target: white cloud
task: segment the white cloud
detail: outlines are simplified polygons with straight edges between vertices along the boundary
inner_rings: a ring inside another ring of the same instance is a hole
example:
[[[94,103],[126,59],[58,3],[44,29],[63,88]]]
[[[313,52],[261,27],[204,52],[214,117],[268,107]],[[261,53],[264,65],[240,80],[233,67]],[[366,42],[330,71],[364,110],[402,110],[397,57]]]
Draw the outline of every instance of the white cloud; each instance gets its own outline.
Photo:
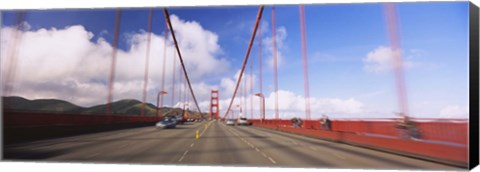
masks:
[[[401,51],[397,50],[393,50],[389,47],[379,46],[374,50],[368,53],[366,57],[364,58],[363,59],[364,65],[364,69],[369,72],[377,73],[381,73],[391,71],[395,66],[396,62],[394,61],[396,57],[397,56],[401,56]],[[416,64],[414,62],[409,59],[404,58],[402,63],[404,68],[408,68],[412,67]],[[399,68],[402,64],[398,64]],[[407,57],[411,57],[413,56],[409,56]]]
[[[234,77],[228,77],[222,78],[220,84],[220,88],[222,88],[222,94],[223,94],[230,97],[230,99],[233,94],[235,89],[236,83],[238,79],[240,74],[240,70],[236,70],[238,71],[235,73]],[[246,81],[247,92],[249,92],[249,91],[252,87],[255,88],[256,84],[256,76],[255,74],[251,75],[246,73],[244,73],[242,77],[242,82],[239,86],[239,89],[243,88],[244,82]],[[240,89],[237,93],[238,96],[240,93]],[[250,81],[252,80],[252,85],[250,85]]]
[[[259,28],[262,35],[266,33],[271,29],[268,22],[263,20],[260,22]]]
[[[342,99],[336,98],[324,98],[310,97],[311,107],[311,115],[312,119],[319,118],[322,114],[326,114],[333,118],[356,117],[369,117],[366,116],[364,104],[355,98]],[[281,118],[290,118],[295,116],[305,118],[305,98],[302,96],[286,90],[278,90],[279,110],[279,114]],[[253,107],[254,117],[258,117],[261,98],[248,93],[246,97],[247,111],[243,113],[248,117],[250,117],[251,100],[253,100]],[[273,92],[269,94],[265,95],[266,118],[274,118],[275,100],[275,96]],[[239,111],[238,105],[242,106],[243,96],[238,94],[233,103],[231,111],[236,115],[238,115]],[[219,101],[220,105],[220,115],[223,116],[228,108],[230,101],[230,97],[228,97]],[[209,102],[202,102],[201,104],[208,105]]]
[[[231,78],[222,78],[221,81],[220,85],[223,89],[222,95],[223,94],[228,95],[232,95],[234,91],[236,82],[237,81]]]
[[[289,48],[285,45],[285,41],[287,37],[287,31],[285,27],[281,26],[277,28],[276,36],[277,60],[277,67],[281,66],[283,63],[283,59],[284,59],[282,51],[283,51]],[[269,36],[271,37],[267,37],[263,38],[262,43],[264,48],[263,49],[267,55],[266,60],[267,58],[267,65],[271,68],[273,68],[274,64],[273,52],[273,36]]]
[[[17,54],[18,62],[15,67],[16,71],[14,88],[11,94],[31,99],[46,98],[64,99],[83,106],[88,106],[105,103],[108,91],[107,87],[110,70],[112,46],[101,37],[96,41],[92,40],[93,34],[80,25],[74,25],[63,28],[56,28],[21,31],[22,35],[18,47],[21,51]],[[228,69],[230,65],[226,58],[221,58],[222,50],[218,43],[218,36],[214,33],[203,28],[198,22],[182,20],[172,14],[171,19],[189,76],[194,86],[200,86],[195,88],[199,98],[205,98],[205,94],[201,94],[208,86],[200,81],[207,76],[217,76]],[[125,50],[118,50],[114,90],[114,100],[127,98],[142,99],[142,95],[146,50],[146,32],[130,33],[127,42],[130,46]],[[164,42],[164,35],[152,35],[149,69],[148,101],[155,104],[157,95],[161,85]],[[167,47],[165,77],[165,85],[167,90],[171,89],[172,76],[173,72],[174,47],[170,38],[167,42]],[[12,39],[9,35],[15,30],[11,27],[4,27],[1,31],[1,50],[11,50]],[[1,70],[4,75],[8,60],[7,51],[1,51]],[[179,61],[175,58],[177,67],[175,70],[178,78]],[[169,99],[167,94],[164,101]]]
[[[469,109],[468,106],[467,106],[450,105],[440,110],[440,117],[443,118],[468,118],[469,113]]]
[[[311,112],[312,118],[317,118],[324,114],[328,114],[332,117],[343,117],[347,115],[360,114],[363,110],[363,103],[353,98],[346,99],[332,98],[324,98],[310,97],[310,102]],[[286,90],[279,90],[278,95],[279,105],[278,103],[280,113],[285,112],[288,113],[280,116],[289,116],[293,115],[297,116],[304,117],[305,113],[305,97]],[[267,110],[274,114],[275,102],[275,94],[272,92],[267,96],[266,100],[266,104]]]

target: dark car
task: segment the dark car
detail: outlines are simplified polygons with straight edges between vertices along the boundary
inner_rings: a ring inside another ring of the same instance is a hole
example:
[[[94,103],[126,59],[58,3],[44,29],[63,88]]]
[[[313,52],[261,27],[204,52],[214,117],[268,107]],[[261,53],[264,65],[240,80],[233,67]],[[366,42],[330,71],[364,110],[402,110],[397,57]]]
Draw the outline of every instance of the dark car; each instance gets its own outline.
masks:
[[[165,119],[161,121],[156,124],[156,128],[175,128],[177,123],[177,121],[173,118],[165,118]]]

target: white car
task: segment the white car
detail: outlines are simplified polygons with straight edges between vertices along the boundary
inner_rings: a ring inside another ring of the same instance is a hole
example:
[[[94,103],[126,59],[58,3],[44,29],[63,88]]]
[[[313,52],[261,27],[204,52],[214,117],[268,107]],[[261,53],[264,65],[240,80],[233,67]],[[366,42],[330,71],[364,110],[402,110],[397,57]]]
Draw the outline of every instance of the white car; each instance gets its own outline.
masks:
[[[226,125],[230,125],[234,126],[236,121],[233,119],[227,119],[226,121]]]
[[[248,121],[247,118],[242,117],[238,119],[237,123],[238,125],[242,125],[247,126],[252,125],[252,122]]]

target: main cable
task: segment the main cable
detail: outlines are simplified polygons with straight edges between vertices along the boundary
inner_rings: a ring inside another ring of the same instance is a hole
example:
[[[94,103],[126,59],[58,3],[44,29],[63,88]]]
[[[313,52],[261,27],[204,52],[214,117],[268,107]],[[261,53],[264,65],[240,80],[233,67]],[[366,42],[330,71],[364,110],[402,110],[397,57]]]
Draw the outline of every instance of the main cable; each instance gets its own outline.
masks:
[[[184,62],[182,58],[180,50],[178,46],[178,45],[172,25],[170,20],[170,16],[168,12],[167,8],[164,8],[164,12],[172,38],[173,38],[174,44],[176,48],[177,53],[185,75],[184,75],[189,87],[191,95],[194,101],[199,113],[203,112],[201,111],[194,93],[185,67]]]
[[[250,40],[245,57],[243,61],[242,67],[240,72],[239,77],[237,80],[235,90],[229,105],[226,112],[225,113],[223,118],[225,118],[230,111],[234,100],[238,90],[239,85],[241,81],[243,74],[244,71],[246,67],[246,63],[248,62],[248,58],[252,47],[259,24],[260,19],[261,19],[264,7],[265,6],[260,6],[257,16],[256,22],[254,26],[254,29],[252,34]]]

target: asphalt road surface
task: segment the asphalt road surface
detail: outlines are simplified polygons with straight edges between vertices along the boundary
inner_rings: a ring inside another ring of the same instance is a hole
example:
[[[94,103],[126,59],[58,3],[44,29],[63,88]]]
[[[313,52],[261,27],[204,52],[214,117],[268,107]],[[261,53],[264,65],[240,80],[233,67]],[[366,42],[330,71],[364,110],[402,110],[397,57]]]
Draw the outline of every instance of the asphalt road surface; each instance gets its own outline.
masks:
[[[147,164],[215,165],[224,166],[289,167],[341,168],[358,169],[423,169],[446,170],[466,170],[461,168],[413,158],[337,143],[266,129],[249,126],[227,126],[223,123],[215,121],[191,123],[183,125],[177,125],[177,129],[157,129],[153,127],[146,127],[113,131],[31,142],[22,144],[8,145],[4,146],[4,158],[8,160],[62,162],[124,163]],[[195,139],[197,130],[199,138]]]

